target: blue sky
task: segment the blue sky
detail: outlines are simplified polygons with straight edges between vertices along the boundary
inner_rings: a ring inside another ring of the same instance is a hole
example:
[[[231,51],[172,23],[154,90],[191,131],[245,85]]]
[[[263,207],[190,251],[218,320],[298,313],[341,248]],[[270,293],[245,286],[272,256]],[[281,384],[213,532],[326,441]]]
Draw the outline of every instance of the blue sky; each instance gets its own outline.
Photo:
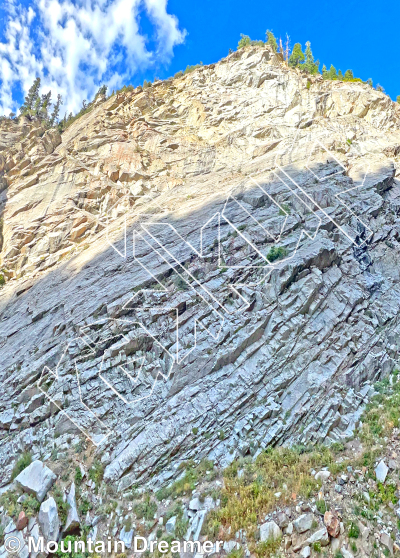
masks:
[[[400,93],[400,75],[398,25],[400,18],[400,2],[340,1],[334,3],[310,0],[303,2],[289,0],[280,3],[263,0],[200,0],[49,0],[0,0],[0,114],[17,108],[36,74],[42,78],[43,90],[52,89],[53,94],[62,93],[64,100],[64,110],[78,111],[84,98],[90,100],[101,83],[106,82],[111,89],[130,83],[137,85],[145,79],[166,78],[190,64],[214,62],[227,55],[229,48],[235,49],[242,32],[254,39],[264,39],[267,27],[283,39],[289,34],[291,43],[311,41],[315,57],[328,66],[332,63],[343,72],[350,67],[356,76],[381,84],[394,100]]]

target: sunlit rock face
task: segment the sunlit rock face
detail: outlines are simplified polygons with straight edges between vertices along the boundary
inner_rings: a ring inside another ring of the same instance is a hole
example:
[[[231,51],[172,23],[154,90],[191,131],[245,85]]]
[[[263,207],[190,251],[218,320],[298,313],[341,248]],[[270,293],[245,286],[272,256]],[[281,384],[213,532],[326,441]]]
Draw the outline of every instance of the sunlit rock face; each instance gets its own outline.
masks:
[[[400,182],[397,178],[400,149],[400,107],[366,84],[325,81],[288,68],[283,60],[266,47],[252,47],[234,53],[217,64],[202,67],[180,78],[164,81],[101,101],[60,135],[28,122],[0,124],[1,245],[0,352],[2,390],[0,396],[0,484],[8,484],[16,454],[29,448],[35,459],[48,460],[54,447],[76,444],[85,436],[106,466],[105,478],[122,490],[140,481],[156,485],[175,476],[182,460],[207,457],[224,466],[238,455],[255,454],[267,445],[338,441],[355,429],[373,382],[395,368],[399,358],[400,258]]]

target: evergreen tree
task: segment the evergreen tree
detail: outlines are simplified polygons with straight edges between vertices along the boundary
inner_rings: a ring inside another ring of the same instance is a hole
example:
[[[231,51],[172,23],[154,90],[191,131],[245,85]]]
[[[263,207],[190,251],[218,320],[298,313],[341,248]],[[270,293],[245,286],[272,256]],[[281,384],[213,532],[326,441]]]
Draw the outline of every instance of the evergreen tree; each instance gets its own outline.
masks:
[[[372,78],[368,78],[367,82],[366,83],[372,87],[373,87],[373,82]]]
[[[51,92],[50,90],[47,94],[43,94],[41,98],[41,103],[40,112],[39,116],[40,116],[44,119],[48,119],[48,112],[50,109],[52,103],[51,102]]]
[[[20,110],[22,114],[26,114],[30,115],[30,111],[32,111],[36,104],[39,97],[39,92],[41,81],[39,77],[34,80],[33,84],[28,91],[28,93],[25,98],[24,103],[21,107]]]
[[[251,44],[251,40],[249,36],[247,35],[241,34],[241,38],[239,41],[237,49],[243,48]]]
[[[33,106],[32,111],[35,116],[39,116],[42,102],[42,98],[38,95]]]
[[[341,70],[339,68],[338,75],[338,80],[343,81],[344,79],[344,77]]]
[[[397,103],[399,103],[400,105],[400,95],[398,96],[397,97]]]
[[[377,84],[376,89],[378,91],[383,93],[384,92],[384,88],[379,84]]]
[[[330,66],[329,75],[329,79],[332,80],[337,80],[338,78],[336,68],[332,65]]]
[[[59,94],[58,93],[57,100],[57,101],[54,106],[52,114],[50,118],[49,123],[50,127],[53,127],[54,125],[57,121],[61,104],[62,104],[62,96]]]
[[[96,99],[99,95],[104,96],[105,96],[108,88],[104,83],[99,89],[95,97]]]
[[[328,72],[326,67],[324,64],[322,68],[322,73],[323,79],[329,79],[329,72]]]
[[[354,79],[353,71],[349,69],[345,71],[344,77],[344,81],[353,81]]]
[[[318,73],[319,61],[315,62],[314,59],[311,48],[311,44],[308,40],[306,44],[305,57],[305,61],[303,65],[302,66],[306,71],[313,75]]]
[[[266,32],[266,40],[267,38],[266,44],[270,46],[273,50],[275,52],[277,52],[278,48],[277,41],[272,31],[268,30]]]
[[[304,61],[305,57],[300,43],[296,43],[293,48],[292,52],[289,58],[289,66],[293,67],[294,68],[299,67],[300,63]]]

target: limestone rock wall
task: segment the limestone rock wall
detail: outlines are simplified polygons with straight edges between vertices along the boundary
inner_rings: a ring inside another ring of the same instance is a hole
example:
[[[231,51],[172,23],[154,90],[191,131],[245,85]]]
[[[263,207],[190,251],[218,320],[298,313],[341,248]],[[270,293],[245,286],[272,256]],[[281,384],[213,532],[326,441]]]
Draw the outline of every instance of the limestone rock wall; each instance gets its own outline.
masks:
[[[181,460],[208,457],[223,466],[239,454],[255,454],[267,445],[340,440],[353,430],[372,391],[371,383],[396,367],[399,355],[399,281],[400,183],[398,173],[400,146],[400,107],[366,84],[325,81],[290,69],[266,47],[251,47],[189,74],[109,98],[76,121],[61,135],[22,123],[0,129],[0,169],[2,228],[1,269],[7,283],[0,289],[0,437],[0,483],[8,484],[15,457],[25,448],[44,461],[54,449],[87,437],[106,466],[105,478],[124,489],[138,482],[160,483],[176,475]]]

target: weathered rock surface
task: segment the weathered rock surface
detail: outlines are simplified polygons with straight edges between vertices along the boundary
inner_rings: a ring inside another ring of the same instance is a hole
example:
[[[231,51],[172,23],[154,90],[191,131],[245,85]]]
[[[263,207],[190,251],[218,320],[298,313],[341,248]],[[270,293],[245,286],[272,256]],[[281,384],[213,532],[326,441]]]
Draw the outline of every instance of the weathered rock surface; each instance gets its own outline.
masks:
[[[282,534],[281,530],[277,524],[273,521],[270,521],[265,523],[260,526],[260,538],[261,542],[270,540],[272,541],[280,538]]]
[[[57,541],[60,529],[60,522],[58,514],[57,506],[54,498],[50,497],[42,503],[39,512],[38,518],[41,530],[44,536],[47,541]]]
[[[57,477],[50,469],[39,460],[36,460],[27,467],[16,477],[15,482],[21,487],[23,491],[34,495],[40,503],[43,501],[48,491],[51,487]]]
[[[75,493],[75,484],[74,481],[71,485],[70,489],[66,496],[66,501],[69,505],[67,517],[64,528],[63,529],[64,533],[70,532],[80,526],[80,521],[79,514],[77,509]]]
[[[293,520],[293,525],[297,533],[303,533],[311,529],[312,524],[314,520],[314,517],[312,513],[308,513],[300,516],[294,521]]]
[[[388,374],[397,363],[400,345],[400,265],[400,182],[397,177],[400,146],[400,106],[366,84],[325,81],[287,68],[268,48],[253,47],[234,53],[217,64],[203,67],[179,79],[157,82],[153,87],[111,97],[74,122],[61,136],[23,123],[0,127],[1,267],[6,283],[0,290],[0,356],[3,391],[0,397],[0,485],[10,482],[13,465],[22,448],[31,450],[35,458],[84,434],[95,443],[108,481],[123,491],[139,481],[158,486],[176,476],[181,461],[207,457],[222,466],[239,455],[255,454],[270,445],[345,440],[356,427],[374,381]]]

